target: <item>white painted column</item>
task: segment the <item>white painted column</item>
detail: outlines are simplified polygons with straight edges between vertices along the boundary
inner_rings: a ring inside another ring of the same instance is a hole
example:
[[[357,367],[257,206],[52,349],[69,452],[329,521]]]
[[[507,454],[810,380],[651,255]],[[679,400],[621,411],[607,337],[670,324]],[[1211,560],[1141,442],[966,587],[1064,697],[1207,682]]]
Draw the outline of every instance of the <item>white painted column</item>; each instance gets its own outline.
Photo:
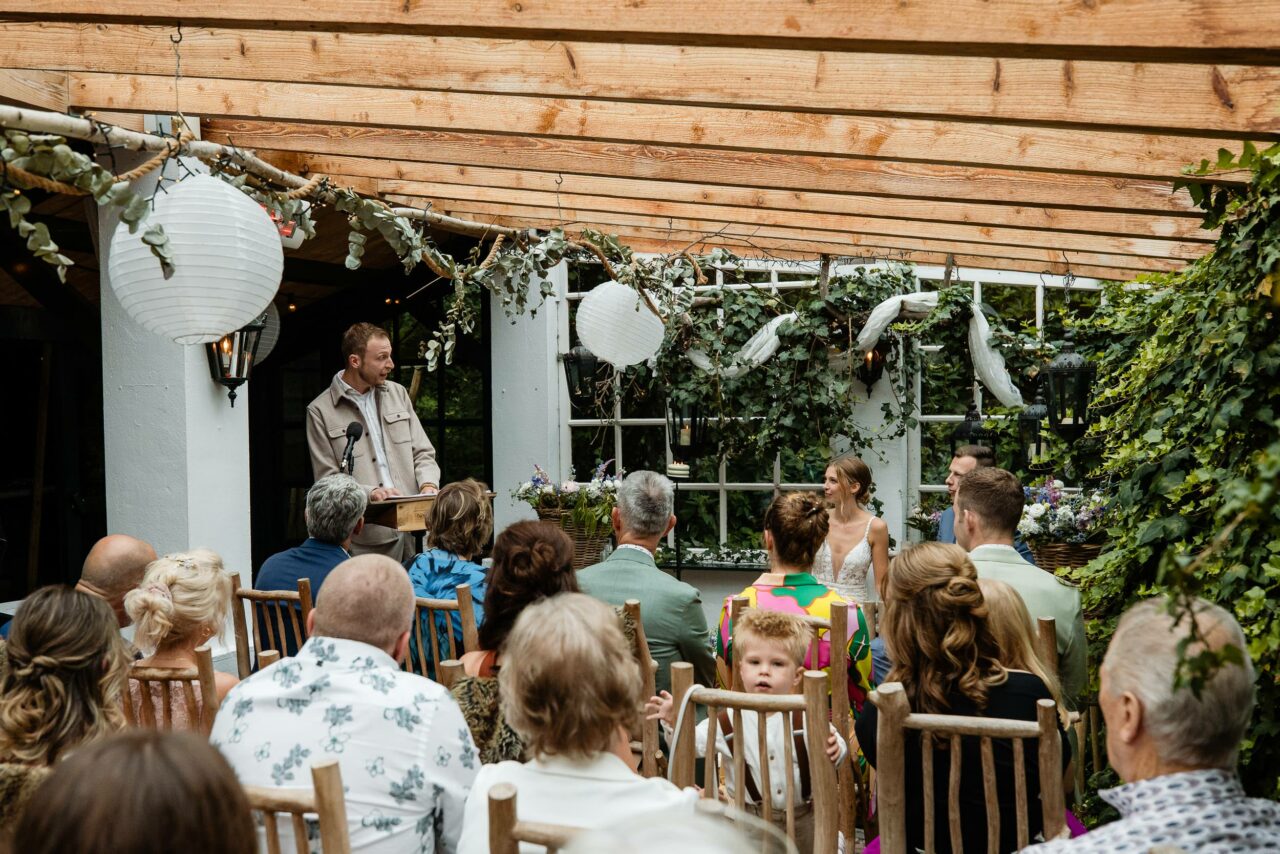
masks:
[[[134,535],[152,544],[159,554],[206,546],[221,555],[228,572],[239,572],[246,585],[251,579],[248,396],[242,388],[232,409],[225,389],[212,380],[203,346],[184,346],[144,330],[127,315],[111,288],[108,271],[110,244],[119,220],[116,208],[98,208],[100,254],[106,502],[108,532]],[[214,653],[222,655],[232,648],[233,637],[229,625]],[[116,152],[119,169],[129,169],[147,157],[129,161],[130,152]],[[135,183],[138,192],[151,193],[156,180],[155,173]]]
[[[510,497],[511,489],[531,476],[535,463],[560,478],[563,465],[567,465],[566,437],[561,437],[562,407],[568,406],[561,363],[557,357],[561,350],[558,302],[567,291],[567,265],[563,262],[548,272],[558,294],[539,307],[535,316],[523,315],[513,323],[505,316],[498,298],[491,296],[491,345],[493,430],[494,512],[495,533],[517,520],[537,518],[531,507]],[[530,305],[538,304],[540,284],[535,281],[530,286]]]

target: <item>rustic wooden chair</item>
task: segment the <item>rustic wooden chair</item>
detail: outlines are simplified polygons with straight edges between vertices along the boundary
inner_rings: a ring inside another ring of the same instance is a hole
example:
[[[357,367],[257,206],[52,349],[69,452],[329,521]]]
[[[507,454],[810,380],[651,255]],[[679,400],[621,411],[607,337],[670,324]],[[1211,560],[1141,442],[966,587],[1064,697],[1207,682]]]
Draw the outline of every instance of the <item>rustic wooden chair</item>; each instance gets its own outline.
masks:
[[[509,783],[500,783],[491,787],[488,793],[489,807],[489,854],[518,854],[521,842],[544,846],[549,854],[554,854],[569,844],[582,829],[560,825],[522,821],[517,818],[517,791],[515,786]]]
[[[636,627],[634,642],[634,654],[641,667],[641,673],[644,684],[643,695],[645,700],[656,694],[656,678],[657,662],[652,659],[642,622],[640,601],[633,599],[624,601],[624,610]],[[641,713],[638,733],[633,733],[632,752],[640,757],[639,772],[646,777],[659,776],[662,756],[659,743],[659,726],[656,720],[650,721]]]
[[[1097,704],[1081,697],[1081,710],[1068,712],[1069,724],[1075,735],[1076,747],[1069,770],[1072,775],[1074,797],[1078,806],[1084,798],[1086,783],[1086,724],[1092,724],[1093,762],[1094,773],[1100,769],[1097,742]],[[1037,621],[1037,651],[1049,672],[1055,677],[1060,676],[1056,634],[1056,620],[1052,617],[1039,617]]]
[[[244,587],[240,576],[237,572],[231,595],[231,606],[236,646],[237,670],[240,679],[247,678],[253,671],[250,653],[249,630],[245,614],[245,603],[248,603],[253,622],[252,631],[252,648],[257,653],[267,650],[276,650],[283,656],[294,655],[306,640],[306,623],[313,606],[310,579],[299,579],[297,591],[261,591]]]
[[[719,798],[721,794],[718,775],[719,758],[715,748],[721,710],[729,714],[734,734],[743,732],[743,712],[768,715],[776,712],[793,718],[798,711],[804,722],[805,747],[808,757],[815,826],[815,854],[836,854],[840,815],[836,770],[826,756],[829,718],[827,676],[819,671],[805,671],[803,695],[769,695],[730,691],[694,686],[692,665],[684,662],[672,663],[672,694],[679,700],[687,696],[689,700],[675,734],[671,760],[673,782],[682,787],[693,785],[697,750],[695,740],[695,706],[700,705],[707,707],[707,731],[703,787],[703,798]],[[730,741],[732,778],[735,782],[732,803],[737,810],[744,810],[747,785],[745,739],[735,737]],[[796,812],[803,798],[795,790],[792,775],[787,773],[785,791],[785,819],[787,836],[794,841]],[[763,794],[759,804],[760,816],[767,822],[773,821],[774,811],[771,794]],[[763,793],[772,793],[767,759],[761,766],[757,790]],[[784,750],[784,767],[791,768],[794,754],[791,740],[786,740]],[[768,756],[764,726],[758,726],[760,756]]]
[[[128,725],[170,730],[174,728],[175,711],[179,717],[185,714],[193,729],[209,735],[219,704],[215,683],[213,660],[210,646],[196,647],[197,666],[193,668],[175,668],[144,666],[134,663],[127,674],[130,689],[136,683],[139,689],[136,703],[131,689],[123,694],[123,710]]]
[[[415,615],[409,652],[402,665],[402,669],[432,679],[436,679],[436,663],[448,659],[459,659],[462,654],[479,648],[477,625],[471,588],[468,583],[456,587],[457,600],[416,598]],[[462,648],[458,649],[452,618],[454,613],[459,615],[462,634]],[[430,649],[430,657],[424,656],[422,651]],[[442,649],[448,653],[442,657]]]
[[[278,814],[288,814],[291,823],[293,843],[297,854],[309,854],[308,821],[318,823],[322,854],[350,854],[351,850],[344,792],[338,760],[329,760],[312,765],[313,790],[303,789],[244,786],[251,811],[261,815],[268,854],[278,854],[282,851]],[[306,815],[315,815],[315,819],[307,820]]]
[[[948,825],[952,852],[962,852],[960,797],[962,738],[979,738],[984,789],[989,852],[997,852],[1002,818],[997,797],[997,784],[993,739],[1012,739],[1017,843],[1020,850],[1029,844],[1028,794],[1026,790],[1025,741],[1035,740],[1038,753],[1040,804],[1045,840],[1067,837],[1061,769],[1061,748],[1058,712],[1052,700],[1039,700],[1037,722],[976,717],[912,713],[901,683],[884,683],[870,696],[878,709],[877,736],[877,769],[878,805],[881,851],[885,854],[903,854],[906,850],[905,740],[908,729],[949,741]],[[931,739],[922,737],[922,759],[924,794],[924,850],[933,852],[936,844],[934,774],[934,750]]]
[[[844,763],[837,771],[840,809],[839,827],[846,839],[853,839],[856,827],[861,824],[865,831],[869,830],[870,794],[867,780],[853,761]],[[853,722],[848,693],[848,643],[832,643],[829,685],[831,718],[841,736],[849,747],[851,756],[856,755],[852,726]],[[814,630],[814,639],[810,645],[808,656],[809,663],[817,667],[820,635],[825,634],[828,638],[848,637],[848,602],[832,603],[830,619],[806,615],[802,617]],[[730,627],[731,631],[742,611],[749,607],[747,597],[735,596],[730,603]],[[725,680],[736,690],[742,690],[740,671],[734,667],[731,680]]]

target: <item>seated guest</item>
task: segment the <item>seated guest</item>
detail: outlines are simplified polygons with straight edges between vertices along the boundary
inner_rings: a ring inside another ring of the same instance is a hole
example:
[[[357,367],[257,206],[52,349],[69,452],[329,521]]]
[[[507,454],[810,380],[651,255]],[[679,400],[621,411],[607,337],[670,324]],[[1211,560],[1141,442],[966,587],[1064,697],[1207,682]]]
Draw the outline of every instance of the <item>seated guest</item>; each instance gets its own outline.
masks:
[[[957,543],[955,528],[956,511],[953,504],[960,479],[971,471],[996,466],[994,453],[991,448],[980,445],[964,445],[956,449],[945,481],[952,504],[943,511],[939,521],[938,541],[945,543]],[[1019,537],[1015,537],[1013,544],[1018,553],[1029,563],[1034,563],[1034,557],[1028,545]]]
[[[444,486],[438,493],[428,520],[427,551],[417,556],[409,566],[409,575],[416,597],[457,601],[457,587],[463,584],[470,585],[477,623],[483,623],[483,608],[486,586],[486,570],[479,563],[480,556],[493,531],[492,510],[485,485],[471,478]],[[463,639],[460,613],[436,613],[436,626],[428,626],[424,615],[423,635],[425,650],[416,650],[416,639],[411,637],[410,659],[416,663],[422,655],[430,662],[432,654],[428,632],[436,631],[442,656],[447,657],[448,642],[446,632],[452,631],[457,649],[461,652]]]
[[[157,854],[178,849],[188,854],[219,854],[256,851],[253,821],[245,794],[225,760],[202,737],[189,733],[132,730],[75,751],[46,781],[17,826],[14,849],[29,854]]]
[[[508,636],[521,613],[531,604],[562,592],[578,592],[577,580],[572,567],[573,543],[560,528],[548,522],[522,521],[512,524],[500,533],[494,542],[493,561],[486,597],[486,616],[479,628],[480,650],[467,652],[461,659],[466,676],[453,687],[453,695],[459,704],[485,764],[505,760],[524,760],[525,745],[507,722],[500,706],[497,676],[507,653]]]
[[[813,492],[781,494],[774,499],[765,514],[763,540],[770,568],[740,594],[747,597],[747,607],[825,618],[829,618],[831,603],[847,601],[815,579],[810,573],[816,553],[826,539],[829,525],[827,511],[821,499]],[[857,604],[850,602],[848,612],[848,689],[850,705],[855,714],[861,711],[870,689],[871,657],[865,618]],[[725,600],[720,614],[717,653],[731,673],[733,662],[731,612],[732,596]],[[805,669],[830,670],[830,642],[825,630],[819,630],[818,662],[805,661]],[[722,687],[731,688],[731,678]]]
[[[774,695],[798,694],[802,691],[803,661],[814,632],[799,616],[754,608],[740,617],[735,636],[738,664],[744,692]],[[798,806],[794,819],[794,840],[799,851],[808,852],[814,849],[814,815],[800,795],[811,775],[807,752],[793,749],[789,769],[786,764],[787,742],[804,737],[804,727],[793,727],[790,713],[766,715],[765,736],[772,821],[786,829],[787,779],[791,778],[791,800]],[[744,800],[752,814],[761,815],[765,775],[761,766],[759,712],[743,712],[741,732],[735,732],[728,710],[720,710],[714,751],[723,758],[726,794],[732,799],[739,785],[733,769],[733,751],[728,738],[746,739],[741,750],[744,758]],[[645,709],[649,717],[661,720],[668,743],[673,743],[678,711],[671,693],[664,691],[650,699]],[[827,746],[828,758],[837,765],[845,759],[848,748],[832,726]],[[704,720],[695,726],[696,755],[706,757],[708,721]]]
[[[139,585],[147,565],[156,559],[155,549],[145,542],[130,536],[117,534],[104,537],[94,544],[85,559],[76,589],[105,600],[115,614],[120,628],[126,628],[131,622],[123,604],[124,595]],[[0,638],[7,638],[12,628],[12,620],[0,628]]]
[[[1235,771],[1238,751],[1254,709],[1256,675],[1240,625],[1227,610],[1197,598],[1193,606],[1197,640],[1192,641],[1191,622],[1186,613],[1170,616],[1168,600],[1155,597],[1135,605],[1121,617],[1101,666],[1099,702],[1106,724],[1107,757],[1125,784],[1100,791],[1101,798],[1119,810],[1120,818],[1072,840],[1057,840],[1027,850],[1045,854],[1124,854],[1166,849],[1200,852],[1256,852],[1280,850],[1280,806],[1270,800],[1247,798]],[[1174,686],[1180,660],[1208,651],[1220,652],[1228,646],[1236,648],[1241,663],[1224,662],[1197,694],[1189,685]]]
[[[959,480],[955,501],[957,542],[967,551],[980,577],[1004,581],[1019,592],[1033,621],[1041,617],[1054,617],[1063,699],[1070,709],[1078,709],[1078,700],[1087,683],[1086,641],[1080,592],[1067,582],[1023,559],[1013,547],[1014,532],[1022,514],[1025,494],[1016,476],[1005,470],[987,467],[974,470]]]
[[[459,709],[440,685],[398,667],[406,655],[415,608],[412,588],[402,566],[386,556],[366,554],[345,561],[328,576],[325,594],[308,617],[309,638],[295,657],[284,659],[239,683],[220,708],[211,736],[245,785],[287,788],[310,785],[309,764],[328,758],[338,759],[344,785],[352,852],[451,851],[457,842],[464,800],[480,763]],[[286,840],[281,850],[293,850],[292,840]]]
[[[1000,661],[1001,653],[988,622],[988,610],[972,563],[959,546],[926,543],[905,549],[893,561],[888,578],[883,629],[893,666],[886,681],[901,682],[913,713],[943,714],[1037,721],[1037,701],[1052,698],[1048,688],[1035,674],[1008,669]],[[959,805],[964,851],[987,851],[987,817],[979,739],[966,737],[962,742]],[[905,732],[905,795],[907,850],[924,848],[924,797],[920,732]],[[1000,823],[999,852],[1018,848],[1013,750],[1011,742],[997,739],[993,744]],[[935,840],[938,852],[950,852],[948,801],[950,763],[948,750],[934,749],[934,826],[941,829]],[[1029,833],[1033,837],[1042,831],[1037,751],[1031,746],[1025,752],[1025,786]],[[858,743],[871,766],[877,766],[877,707],[869,703],[855,725]],[[1070,755],[1063,737],[1063,770]]]
[[[610,607],[583,594],[567,593],[534,603],[523,611],[509,635],[504,665],[499,672],[503,710],[508,721],[529,747],[529,762],[504,761],[481,768],[466,804],[458,854],[489,852],[488,795],[493,784],[511,783],[517,788],[517,819],[592,828],[610,825],[633,816],[692,813],[697,794],[693,789],[682,791],[664,779],[637,776],[630,748],[630,733],[638,716],[643,687],[640,669]],[[521,844],[521,851],[539,851],[540,847]]]
[[[633,471],[619,485],[616,507],[612,510],[612,525],[618,546],[606,560],[578,571],[578,580],[583,592],[615,606],[622,606],[629,598],[640,601],[643,626],[653,660],[658,662],[657,687],[662,690],[670,689],[670,663],[680,661],[692,663],[697,683],[710,686],[715,682],[715,661],[699,591],[657,568],[654,557],[657,546],[677,522],[672,510],[674,490],[670,479],[651,471]]]
[[[0,803],[0,834],[11,833],[24,805],[49,768],[81,746],[114,733],[124,725],[121,701],[129,659],[113,613],[101,599],[61,585],[37,589],[19,606],[8,643],[9,669],[0,682]]]
[[[193,668],[197,666],[195,650],[220,634],[227,615],[233,581],[224,571],[220,556],[206,548],[162,556],[149,564],[139,587],[125,596],[125,606],[135,625],[135,642],[146,655],[138,663],[145,666],[168,668]],[[174,729],[194,729],[199,727],[202,699],[196,691],[196,709],[188,709],[184,692],[175,691],[170,698]],[[163,720],[165,699],[161,684],[152,682],[150,686],[151,701],[157,720]],[[216,672],[214,681],[220,701],[239,680],[230,674]],[[142,700],[140,683],[130,682],[128,690],[136,708]]]
[[[979,585],[988,609],[988,624],[1000,653],[1000,661],[1009,670],[1031,673],[1041,680],[1058,706],[1065,726],[1067,710],[1062,702],[1059,680],[1041,658],[1036,644],[1031,617],[1021,597],[1013,587],[1002,581],[979,577]]]

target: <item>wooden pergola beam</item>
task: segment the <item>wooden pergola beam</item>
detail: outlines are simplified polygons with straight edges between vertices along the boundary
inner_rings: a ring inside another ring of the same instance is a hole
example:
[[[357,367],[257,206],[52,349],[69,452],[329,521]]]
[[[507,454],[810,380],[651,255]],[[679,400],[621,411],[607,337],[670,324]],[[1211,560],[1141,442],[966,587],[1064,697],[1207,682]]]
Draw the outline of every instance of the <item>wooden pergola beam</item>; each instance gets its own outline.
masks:
[[[386,87],[572,98],[579,97],[764,107],[842,113],[964,117],[999,121],[1182,129],[1201,133],[1280,133],[1280,68],[1263,66],[899,54],[548,40],[524,40],[278,29],[215,29],[186,27],[181,45],[183,73],[192,77]],[[0,67],[171,76],[174,63],[166,29],[151,25],[0,21]],[[393,62],[370,62],[373,56],[395,57]]]
[[[65,72],[41,70],[0,68],[0,102],[33,107],[39,109],[65,112],[68,108],[68,76]]]
[[[303,155],[291,152],[258,150],[259,157],[300,174],[315,173],[339,177],[342,182],[359,178],[381,179],[382,184],[366,184],[376,192],[397,182],[420,182],[610,197],[832,214],[1088,232],[1092,233],[1211,241],[1216,234],[1201,228],[1199,217],[1135,214],[1120,212],[962,202],[933,199],[909,199],[811,191],[786,191],[748,186],[734,186],[550,172],[533,169],[502,169],[438,163],[393,161],[361,157]]]
[[[398,167],[422,159],[453,165],[521,169],[694,183],[760,187],[788,191],[817,191],[918,199],[941,199],[1147,213],[1199,214],[1186,192],[1173,193],[1170,181],[879,160],[838,156],[789,155],[713,149],[437,131],[213,118],[201,121],[203,139],[248,148],[294,151],[312,157],[352,155],[389,162]]]
[[[1230,136],[1175,136],[1147,133],[998,125],[984,123],[693,106],[311,84],[183,78],[177,95],[173,77],[68,72],[69,95],[73,106],[130,112],[172,110],[177,102],[191,114],[556,137],[666,145],[684,145],[779,153],[846,155],[938,163],[979,165],[1144,177],[1178,177],[1186,164],[1213,157],[1220,148],[1240,149],[1241,139]]]
[[[295,10],[301,24],[380,30],[496,32],[528,38],[535,32],[561,38],[568,33],[589,33],[627,42],[644,35],[698,42],[716,39],[793,41],[816,46],[848,47],[863,43],[935,44],[954,51],[957,45],[1097,47],[1123,49],[1248,48],[1271,50],[1280,42],[1280,10],[1274,4],[1235,0],[1128,0],[1122,3],[1083,3],[1072,0],[1011,0],[996,7],[984,0],[951,0],[943,10],[931,4],[906,4],[893,0],[864,0],[854,7],[842,0],[710,0],[691,6],[681,0],[561,0],[551,3],[486,0],[460,4],[446,0],[313,0]],[[171,24],[178,22],[246,26],[278,20],[279,11],[256,0],[172,0],[161,5],[150,0],[115,0],[107,6],[96,0],[0,0],[0,14],[13,18]]]
[[[379,181],[377,190],[387,198],[431,200],[435,207],[476,209],[481,204],[511,212],[531,208],[563,212],[563,218],[585,218],[589,212],[606,212],[640,216],[655,219],[701,219],[714,222],[901,237],[1007,245],[1164,258],[1194,259],[1208,252],[1212,244],[989,226],[820,214],[741,207],[671,203],[655,201],[510,190],[498,188]]]

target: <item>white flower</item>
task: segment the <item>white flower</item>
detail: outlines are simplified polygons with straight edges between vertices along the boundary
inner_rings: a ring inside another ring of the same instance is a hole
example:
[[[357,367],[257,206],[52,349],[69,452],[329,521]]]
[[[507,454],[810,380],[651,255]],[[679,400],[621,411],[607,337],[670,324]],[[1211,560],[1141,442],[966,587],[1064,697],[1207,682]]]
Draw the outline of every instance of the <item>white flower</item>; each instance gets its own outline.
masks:
[[[555,494],[555,486],[551,484],[547,484],[541,487],[541,493],[546,494]]]
[[[1040,533],[1040,525],[1033,519],[1024,517],[1017,527],[1018,533],[1025,537]]]
[[[1065,486],[1064,482],[1060,480],[1055,480],[1051,483],[1054,488],[1061,489]]]
[[[1030,517],[1032,519],[1038,520],[1048,511],[1048,505],[1043,503],[1036,503],[1030,505],[1026,508],[1026,512]]]
[[[571,480],[562,482],[561,487],[561,492],[568,494],[576,493],[579,489],[579,484]]]
[[[601,496],[601,489],[593,482],[586,487],[586,495],[591,499],[599,499]]]

